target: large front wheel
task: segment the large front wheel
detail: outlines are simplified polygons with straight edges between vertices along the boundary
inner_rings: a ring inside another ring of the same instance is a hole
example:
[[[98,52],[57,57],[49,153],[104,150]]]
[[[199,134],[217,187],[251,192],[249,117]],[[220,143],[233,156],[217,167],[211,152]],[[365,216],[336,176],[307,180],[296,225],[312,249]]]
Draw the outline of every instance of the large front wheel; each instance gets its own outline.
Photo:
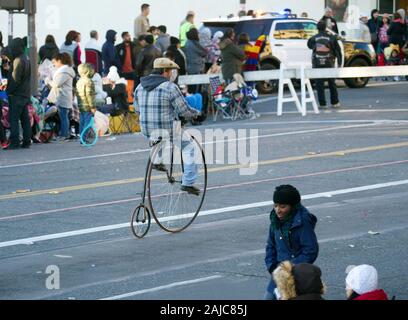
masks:
[[[167,141],[164,141],[154,147],[152,151],[150,164],[148,170],[147,194],[152,215],[160,227],[167,232],[174,233],[182,232],[192,224],[200,213],[206,195],[207,187],[207,166],[205,160],[204,150],[195,138],[190,136],[179,144],[173,144]],[[193,192],[192,185],[196,188],[198,192]]]

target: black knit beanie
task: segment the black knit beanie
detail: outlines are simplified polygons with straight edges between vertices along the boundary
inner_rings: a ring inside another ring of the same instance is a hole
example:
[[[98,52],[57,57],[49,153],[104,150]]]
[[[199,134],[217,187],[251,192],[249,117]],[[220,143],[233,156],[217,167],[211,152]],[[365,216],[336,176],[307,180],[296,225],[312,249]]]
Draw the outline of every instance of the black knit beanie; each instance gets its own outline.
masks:
[[[276,188],[275,194],[273,199],[275,204],[279,204],[295,206],[300,204],[301,202],[301,196],[298,190],[294,187],[290,185],[284,185]]]

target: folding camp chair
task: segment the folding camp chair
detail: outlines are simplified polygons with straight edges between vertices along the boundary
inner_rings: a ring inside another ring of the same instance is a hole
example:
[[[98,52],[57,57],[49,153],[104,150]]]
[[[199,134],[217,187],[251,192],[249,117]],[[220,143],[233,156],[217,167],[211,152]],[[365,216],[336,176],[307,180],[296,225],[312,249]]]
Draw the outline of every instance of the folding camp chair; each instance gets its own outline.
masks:
[[[91,49],[87,49],[85,50],[86,56],[86,63],[91,64],[93,67],[96,73],[97,73],[101,74],[102,70],[102,60],[101,53],[95,50]]]
[[[229,119],[233,120],[232,113],[234,109],[234,104],[235,104],[234,100],[229,94],[225,93],[222,85],[219,76],[210,78],[210,89],[212,101],[213,109],[213,121],[216,122],[220,113],[223,115],[224,119]]]

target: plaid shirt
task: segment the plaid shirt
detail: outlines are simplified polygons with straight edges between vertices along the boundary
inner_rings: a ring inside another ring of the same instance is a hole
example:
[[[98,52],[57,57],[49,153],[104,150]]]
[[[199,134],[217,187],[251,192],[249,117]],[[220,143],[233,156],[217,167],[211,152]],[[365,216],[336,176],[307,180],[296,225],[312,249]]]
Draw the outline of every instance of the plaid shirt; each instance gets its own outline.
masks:
[[[136,102],[140,108],[140,121],[142,133],[145,137],[150,138],[152,134],[155,130],[167,130],[172,137],[173,131],[173,122],[180,117],[187,119],[191,119],[200,114],[198,111],[190,107],[184,97],[177,85],[168,81],[161,84],[156,88],[150,92],[144,89],[142,85],[139,85],[135,93]]]

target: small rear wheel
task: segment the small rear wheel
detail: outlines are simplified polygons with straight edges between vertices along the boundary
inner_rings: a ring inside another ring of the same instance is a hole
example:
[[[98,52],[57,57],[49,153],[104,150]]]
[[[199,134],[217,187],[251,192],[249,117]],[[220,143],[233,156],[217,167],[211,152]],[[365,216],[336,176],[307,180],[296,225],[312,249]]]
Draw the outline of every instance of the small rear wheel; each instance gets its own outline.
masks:
[[[133,234],[134,234],[136,238],[141,239],[142,239],[146,236],[150,229],[151,225],[151,215],[149,210],[146,206],[142,205],[139,205],[135,210],[132,216],[131,226]]]

